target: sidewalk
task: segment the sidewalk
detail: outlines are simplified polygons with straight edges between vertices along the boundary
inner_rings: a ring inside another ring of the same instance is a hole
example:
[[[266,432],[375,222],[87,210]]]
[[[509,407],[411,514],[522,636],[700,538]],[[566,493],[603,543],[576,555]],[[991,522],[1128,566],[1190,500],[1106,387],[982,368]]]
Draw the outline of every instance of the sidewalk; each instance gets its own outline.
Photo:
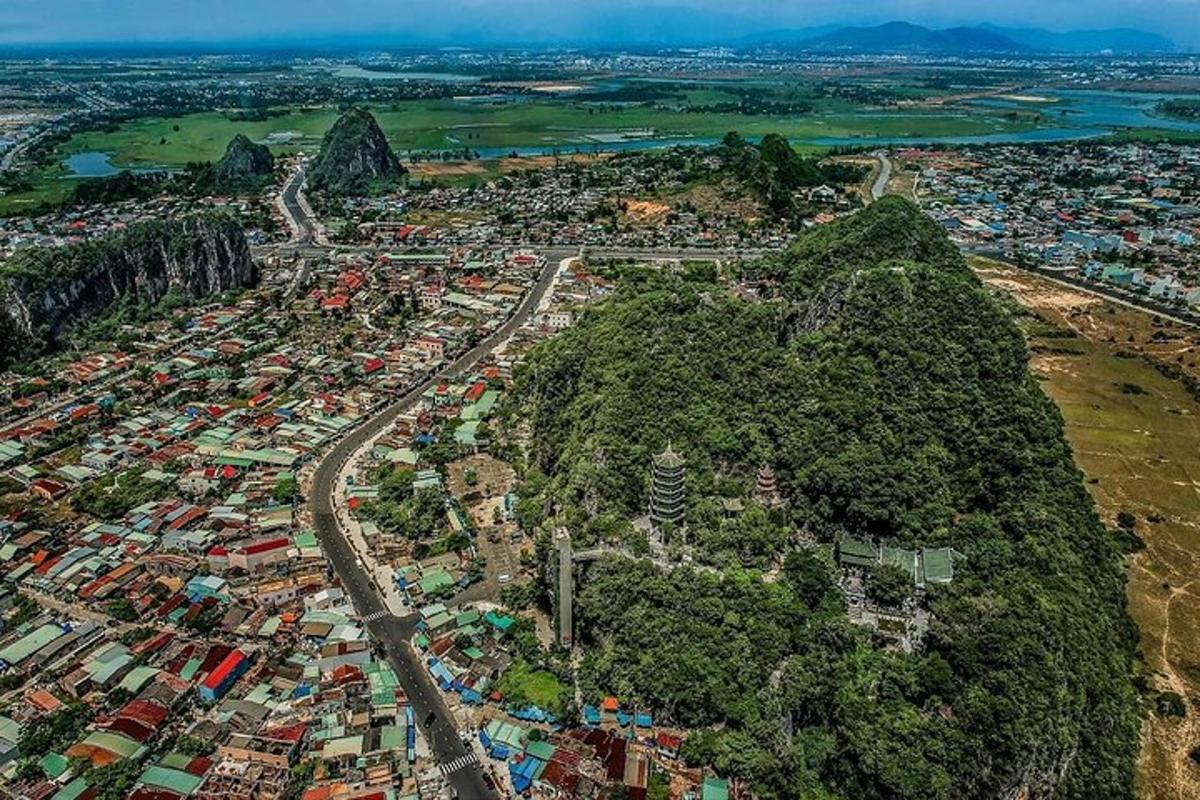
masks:
[[[390,566],[378,563],[366,542],[359,522],[350,511],[343,489],[347,485],[346,477],[357,473],[365,456],[374,446],[376,441],[391,430],[389,426],[363,443],[363,444],[346,462],[338,473],[335,483],[335,495],[332,500],[338,524],[347,534],[350,545],[362,562],[364,568],[383,596],[388,610],[396,616],[406,616],[414,610],[405,603],[406,598],[396,586],[393,571]]]

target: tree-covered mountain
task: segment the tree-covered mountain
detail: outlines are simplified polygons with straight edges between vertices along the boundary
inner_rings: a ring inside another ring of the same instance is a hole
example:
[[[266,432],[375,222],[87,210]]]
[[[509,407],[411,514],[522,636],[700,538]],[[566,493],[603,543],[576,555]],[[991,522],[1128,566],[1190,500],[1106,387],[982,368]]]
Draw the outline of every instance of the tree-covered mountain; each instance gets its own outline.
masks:
[[[888,800],[999,798],[1130,798],[1139,723],[1131,673],[1136,637],[1126,612],[1120,552],[1097,516],[1063,437],[1061,418],[1027,371],[1024,341],[1008,314],[989,296],[940,229],[904,200],[889,198],[803,237],[795,247],[744,276],[759,288],[760,300],[747,300],[699,269],[671,275],[647,269],[626,271],[613,297],[584,313],[580,323],[535,350],[520,369],[508,414],[530,429],[530,459],[521,507],[532,522],[547,508],[581,543],[634,537],[628,521],[647,507],[650,456],[670,442],[687,460],[687,537],[698,560],[719,568],[715,573],[612,558],[584,574],[576,604],[577,636],[585,646],[581,677],[590,695],[609,691],[691,729],[687,757],[751,781],[759,797]],[[928,593],[933,623],[921,649],[910,656],[881,648],[868,631],[847,621],[826,549],[842,533],[907,547],[951,547],[964,556],[951,583]],[[788,502],[784,509],[764,509],[752,500],[756,470],[770,465]],[[783,564],[779,578],[765,581],[758,570],[768,563]],[[813,551],[797,544],[798,530],[826,545]],[[741,499],[747,511],[730,515],[729,498]]]
[[[735,132],[729,132],[715,151],[720,163],[718,174],[733,176],[761,201],[769,213],[778,219],[798,221],[798,208],[795,194],[798,190],[823,184],[840,185],[857,182],[867,174],[864,168],[844,163],[801,157],[784,137],[774,133],[764,135],[757,145],[750,143]]]
[[[406,173],[374,117],[367,109],[355,106],[346,111],[325,135],[320,151],[308,177],[309,184],[314,190],[334,195],[364,195],[384,190],[395,185]]]
[[[1098,53],[1106,51],[1117,53],[1139,53],[1172,52],[1177,48],[1170,39],[1156,33],[1130,28],[1116,28],[1089,30],[1051,31],[1039,28],[1017,28],[987,25],[981,27],[1033,49],[1058,53]]]
[[[273,176],[275,164],[273,157],[268,147],[253,142],[243,134],[239,133],[230,142],[221,159],[216,163],[214,171],[215,186],[222,191],[234,191],[247,188],[259,188]]]

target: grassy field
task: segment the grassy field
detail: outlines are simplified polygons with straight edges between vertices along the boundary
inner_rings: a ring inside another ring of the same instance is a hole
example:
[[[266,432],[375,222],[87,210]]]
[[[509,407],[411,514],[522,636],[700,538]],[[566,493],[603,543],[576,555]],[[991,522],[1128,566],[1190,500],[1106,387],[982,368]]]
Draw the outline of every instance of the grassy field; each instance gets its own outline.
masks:
[[[1031,367],[1064,416],[1067,435],[1102,517],[1111,525],[1121,510],[1134,514],[1145,549],[1130,559],[1128,593],[1130,613],[1140,628],[1141,650],[1150,687],[1159,691],[1173,691],[1193,701],[1200,700],[1200,403],[1178,382],[1161,374],[1159,364],[1196,375],[1200,333],[1012,269],[991,265],[980,272],[986,283],[1015,297],[1021,305],[1037,313],[1042,321],[1026,321],[1032,350]],[[1139,770],[1139,796],[1148,800],[1187,800],[1200,796],[1200,767],[1188,755],[1200,742],[1198,709],[1189,701],[1187,717],[1181,720],[1151,715],[1146,721]]]
[[[394,148],[400,151],[455,148],[590,147],[591,136],[652,129],[658,138],[692,137],[716,139],[733,129],[750,136],[776,132],[798,141],[829,136],[928,136],[963,135],[1030,129],[1033,123],[987,115],[950,112],[850,113],[788,117],[743,115],[732,113],[695,113],[638,106],[606,107],[557,101],[497,102],[441,100],[374,108],[375,114]],[[293,132],[300,135],[297,144],[277,150],[313,149],[336,118],[334,109],[309,109],[262,121],[232,121],[219,113],[196,114],[174,119],[145,119],[123,125],[117,131],[79,134],[60,149],[62,156],[89,151],[110,152],[114,164],[179,166],[189,161],[216,159],[237,132],[259,141],[271,133]]]
[[[500,677],[497,687],[507,701],[522,705],[531,704],[554,713],[561,713],[570,695],[568,687],[561,683],[554,674],[544,670],[533,669],[523,660],[517,658]]]
[[[468,148],[476,150],[519,148],[562,148],[565,152],[603,149],[600,139],[632,131],[651,131],[654,138],[716,140],[732,129],[750,137],[779,132],[805,150],[804,141],[828,137],[902,136],[923,137],[982,134],[1032,129],[1037,119],[1031,115],[1016,119],[979,111],[939,110],[882,112],[828,111],[788,117],[701,112],[633,105],[604,105],[550,98],[521,102],[471,99],[404,102],[373,109],[387,137],[403,158],[416,151]],[[230,140],[239,132],[258,142],[273,134],[290,134],[289,142],[271,147],[278,154],[318,151],[322,136],[338,117],[334,108],[299,108],[267,120],[229,120],[223,113],[209,112],[170,118],[147,118],[125,123],[117,129],[79,133],[58,148],[50,165],[25,175],[34,189],[0,198],[0,213],[18,211],[65,198],[71,192],[72,176],[62,162],[75,153],[106,152],[114,166],[179,168],[192,161],[218,160]],[[465,174],[457,179],[478,182],[503,171],[491,164],[475,175]],[[847,107],[845,103],[827,103],[828,110]]]

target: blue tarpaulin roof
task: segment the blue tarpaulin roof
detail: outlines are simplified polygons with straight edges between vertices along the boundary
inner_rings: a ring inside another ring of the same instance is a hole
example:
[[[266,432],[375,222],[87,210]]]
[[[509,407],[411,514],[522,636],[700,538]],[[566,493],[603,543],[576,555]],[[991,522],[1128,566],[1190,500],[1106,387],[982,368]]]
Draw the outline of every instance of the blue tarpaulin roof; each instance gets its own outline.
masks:
[[[527,756],[523,761],[510,763],[509,768],[514,790],[518,792],[523,792],[530,787],[542,764],[539,759]]]
[[[510,715],[518,719],[526,721],[545,722],[553,722],[555,718],[553,715],[535,706],[530,706],[523,709],[509,711]]]

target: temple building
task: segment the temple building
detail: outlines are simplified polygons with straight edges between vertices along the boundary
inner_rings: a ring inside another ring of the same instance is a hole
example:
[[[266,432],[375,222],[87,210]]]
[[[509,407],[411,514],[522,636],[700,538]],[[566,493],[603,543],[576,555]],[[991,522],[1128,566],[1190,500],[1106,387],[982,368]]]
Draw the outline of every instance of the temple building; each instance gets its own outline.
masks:
[[[677,527],[683,526],[685,518],[684,478],[685,460],[668,445],[667,449],[652,458],[652,482],[650,502],[650,518],[653,525],[657,528],[668,522]]]
[[[756,486],[756,493],[761,502],[769,507],[781,505],[783,501],[778,489],[774,472],[769,465],[763,465],[757,473]]]

